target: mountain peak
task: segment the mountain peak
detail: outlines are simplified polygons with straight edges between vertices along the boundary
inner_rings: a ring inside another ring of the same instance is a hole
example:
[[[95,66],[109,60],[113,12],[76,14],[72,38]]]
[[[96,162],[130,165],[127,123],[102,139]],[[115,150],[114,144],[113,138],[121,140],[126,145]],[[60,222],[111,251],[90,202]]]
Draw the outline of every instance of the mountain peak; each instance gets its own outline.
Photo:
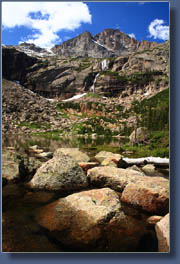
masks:
[[[86,56],[99,58],[115,56],[126,55],[132,52],[136,51],[140,49],[149,48],[156,44],[146,41],[140,42],[126,34],[120,31],[119,29],[108,28],[92,37],[91,33],[89,31],[85,31],[78,36],[72,39],[70,39],[59,45],[54,46],[52,50],[55,53],[66,56]]]
[[[90,32],[86,30],[86,31],[83,32],[80,36],[88,37],[92,38],[92,36]]]

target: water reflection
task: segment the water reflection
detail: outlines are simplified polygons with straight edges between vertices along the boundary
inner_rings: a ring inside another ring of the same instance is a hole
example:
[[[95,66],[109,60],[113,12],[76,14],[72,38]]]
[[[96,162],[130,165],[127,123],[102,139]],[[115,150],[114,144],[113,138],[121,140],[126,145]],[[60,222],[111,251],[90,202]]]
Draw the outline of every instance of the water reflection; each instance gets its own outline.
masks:
[[[82,150],[86,151],[90,156],[92,156],[101,150],[105,150],[120,153],[121,151],[121,145],[128,141],[126,140],[128,139],[122,139],[110,137],[98,137],[94,139],[90,137],[62,137],[58,139],[54,139],[46,138],[38,136],[22,135],[4,135],[2,139],[2,148],[4,149],[8,147],[9,148],[13,148],[17,151],[21,153],[27,152],[29,147],[35,145],[37,145],[45,151],[49,151],[53,152],[58,148],[62,147],[64,148],[73,147],[77,147]]]

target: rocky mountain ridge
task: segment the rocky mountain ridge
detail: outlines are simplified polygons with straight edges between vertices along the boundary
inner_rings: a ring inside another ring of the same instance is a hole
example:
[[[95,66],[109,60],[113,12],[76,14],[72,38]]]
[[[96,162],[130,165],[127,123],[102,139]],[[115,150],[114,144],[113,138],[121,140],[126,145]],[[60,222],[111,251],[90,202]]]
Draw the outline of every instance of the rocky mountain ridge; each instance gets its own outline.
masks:
[[[104,31],[94,36],[92,36],[90,32],[86,31],[74,38],[66,41],[60,45],[56,45],[51,49],[55,54],[67,56],[71,56],[90,57],[99,58],[112,57],[129,54],[134,51],[137,51],[148,48],[153,48],[159,45],[155,42],[149,42],[144,40],[140,42],[135,39],[116,29],[105,29]]]
[[[105,31],[101,34],[94,37],[93,42],[89,32],[86,32],[79,36],[62,44],[64,55],[60,54],[53,55],[58,52],[63,53],[62,49],[56,48],[53,53],[47,53],[42,49],[30,44],[22,44],[16,47],[3,47],[2,51],[3,73],[3,77],[12,81],[17,81],[22,85],[31,90],[45,97],[51,98],[58,97],[64,99],[69,98],[75,95],[93,91],[103,96],[123,98],[131,95],[136,96],[140,95],[145,96],[150,96],[168,87],[169,69],[169,41],[159,44],[150,43],[146,42],[132,46],[128,46],[132,41],[127,43],[126,48],[139,49],[138,51],[133,51],[125,55],[106,58],[106,53],[105,48],[96,43],[100,38],[102,43],[112,49],[109,53],[117,51],[117,44],[112,48],[108,39],[110,39],[110,33],[107,33],[108,36],[105,43],[103,40],[105,33],[110,31]],[[91,57],[76,56],[76,47],[77,43],[83,44],[79,46],[81,56],[85,52],[91,52]],[[94,53],[97,57],[103,49],[104,54],[103,58],[94,58]],[[122,33],[124,38],[124,43],[128,40],[130,41],[130,37]],[[35,56],[38,50],[40,55],[45,54],[41,57]],[[118,38],[118,31],[116,31],[116,37]],[[73,42],[74,48],[70,47]],[[74,56],[70,56],[72,51]],[[69,53],[67,57],[67,49]],[[92,43],[92,49],[90,48]],[[32,51],[30,56],[30,50]]]

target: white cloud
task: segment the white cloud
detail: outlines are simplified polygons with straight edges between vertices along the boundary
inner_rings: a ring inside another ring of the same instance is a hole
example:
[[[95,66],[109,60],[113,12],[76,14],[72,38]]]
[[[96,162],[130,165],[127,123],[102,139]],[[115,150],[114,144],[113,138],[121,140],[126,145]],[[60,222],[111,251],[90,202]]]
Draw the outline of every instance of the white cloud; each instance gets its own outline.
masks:
[[[136,38],[134,33],[130,33],[132,34],[127,34],[132,38]]]
[[[155,39],[168,40],[169,38],[169,26],[162,25],[165,23],[164,20],[159,19],[155,19],[155,20],[151,22],[148,28],[148,30],[150,34],[148,37],[153,37]]]
[[[61,41],[60,37],[58,36],[58,32],[62,30],[70,30],[72,31],[80,27],[82,23],[91,23],[91,15],[87,5],[81,2],[2,2],[2,22],[3,28],[13,28],[17,26],[25,26],[35,31],[34,34],[32,30],[32,35],[27,37],[26,42],[30,42],[41,47],[48,48],[52,47],[56,43]],[[31,16],[32,13],[39,14],[40,11],[42,16]],[[44,16],[47,19],[43,19]]]

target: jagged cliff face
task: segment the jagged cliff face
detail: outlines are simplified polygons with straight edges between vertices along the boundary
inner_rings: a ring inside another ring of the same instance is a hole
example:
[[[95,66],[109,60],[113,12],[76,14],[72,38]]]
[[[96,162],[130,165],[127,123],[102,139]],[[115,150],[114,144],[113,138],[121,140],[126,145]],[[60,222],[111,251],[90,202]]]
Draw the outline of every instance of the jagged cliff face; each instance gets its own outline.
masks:
[[[57,45],[51,50],[56,54],[68,56],[80,56],[84,57],[85,56],[97,58],[101,58],[118,56],[128,54],[129,52],[141,50],[146,48],[150,48],[154,47],[158,45],[157,43],[153,42],[144,41],[140,42],[119,31],[118,29],[114,30],[115,29],[107,29],[102,32],[94,36],[93,36],[87,31],[80,35],[63,43],[62,45]]]
[[[153,42],[149,42],[144,40],[141,42],[138,41],[122,32],[120,32],[117,28],[116,30],[112,29],[107,29],[102,32],[94,36],[94,37],[98,43],[100,43],[106,47],[106,49],[113,51],[116,55],[122,55],[126,53],[128,54],[130,52],[137,51],[148,48],[152,48],[158,45],[157,43]]]
[[[93,37],[87,31],[75,38],[67,41],[61,45],[53,47],[53,52],[48,52],[31,44],[22,44],[18,46],[3,48],[3,77],[10,80],[14,80],[18,81],[27,88],[45,97],[53,98],[54,97],[68,98],[76,94],[93,91],[104,96],[122,98],[133,95],[145,97],[167,88],[169,83],[169,71],[168,67],[169,55],[169,43],[167,42],[160,44],[152,42],[143,41],[141,43],[117,30],[107,29]]]
[[[23,52],[20,52],[16,49],[12,47],[13,48],[4,48],[3,46],[2,51],[2,73],[3,77],[9,80],[14,80],[19,81],[23,83],[26,77],[27,69],[31,66],[38,62],[38,59],[34,57],[31,57],[27,55]]]
[[[57,45],[51,50],[58,55],[71,56],[90,57],[98,58],[102,58],[107,57],[114,56],[114,52],[111,51],[104,47],[100,44],[97,43],[96,39],[87,31],[84,32],[84,33],[75,38],[69,40],[65,42],[61,45]]]

